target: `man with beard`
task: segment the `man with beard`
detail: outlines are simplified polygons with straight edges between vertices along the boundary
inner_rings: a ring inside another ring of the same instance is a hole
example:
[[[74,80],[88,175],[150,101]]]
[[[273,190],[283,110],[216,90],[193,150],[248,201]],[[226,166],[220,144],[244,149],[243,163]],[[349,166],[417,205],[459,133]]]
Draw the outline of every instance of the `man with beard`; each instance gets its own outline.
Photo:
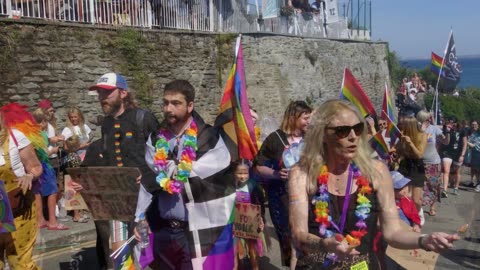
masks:
[[[102,137],[99,141],[102,149],[88,149],[83,166],[105,166],[128,167],[138,167],[142,174],[140,181],[147,191],[154,192],[158,187],[155,181],[155,174],[147,165],[145,159],[145,144],[149,136],[157,132],[159,128],[159,123],[153,114],[148,111],[138,108],[137,104],[128,88],[126,80],[120,74],[108,73],[100,77],[97,82],[90,90],[96,90],[105,116],[101,129]],[[97,233],[97,256],[101,270],[113,267],[110,257],[109,240],[111,235],[112,250],[119,248],[128,238],[132,231],[131,223],[109,220],[111,221],[95,221]],[[93,144],[99,146],[97,142]]]
[[[157,181],[161,189],[153,194],[153,199],[146,213],[147,219],[154,236],[154,241],[152,245],[155,261],[151,267],[155,269],[169,270],[208,269],[233,269],[233,264],[229,266],[224,261],[222,265],[213,266],[206,257],[212,247],[214,242],[221,238],[219,233],[226,229],[235,198],[235,191],[233,178],[227,174],[230,165],[231,157],[229,150],[220,135],[221,129],[214,128],[207,124],[194,109],[195,89],[189,82],[184,80],[175,80],[165,85],[163,100],[164,120],[161,124],[157,137],[152,140],[153,146],[148,148],[147,161],[150,165],[156,167]],[[232,232],[224,234],[231,239]],[[136,239],[141,238],[136,231]],[[231,254],[233,263],[233,251]]]

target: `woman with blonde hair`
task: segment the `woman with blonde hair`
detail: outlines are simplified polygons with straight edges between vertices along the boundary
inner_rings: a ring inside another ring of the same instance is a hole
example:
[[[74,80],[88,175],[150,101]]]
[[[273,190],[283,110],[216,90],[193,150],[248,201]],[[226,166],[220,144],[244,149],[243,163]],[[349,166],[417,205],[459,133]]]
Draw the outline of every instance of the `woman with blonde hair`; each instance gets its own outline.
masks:
[[[412,189],[412,198],[422,219],[423,216],[422,210],[423,192],[426,180],[425,167],[423,160],[424,153],[427,142],[427,135],[422,130],[416,118],[411,116],[402,119],[399,124],[399,128],[402,133],[400,140],[395,147],[397,155],[397,160],[399,164],[398,171],[413,181],[410,182]]]
[[[291,144],[301,142],[309,124],[310,116],[312,109],[305,101],[292,101],[285,111],[282,123],[280,128],[268,136],[263,143],[257,155],[255,162],[256,168],[261,176],[266,180],[266,190],[268,195],[270,215],[280,244],[282,259],[282,264],[286,266],[293,266],[295,263],[295,256],[292,257],[291,251],[292,251],[290,231],[288,225],[288,215],[286,182],[288,179],[288,171],[283,162],[282,156],[284,151],[289,148]]]
[[[349,103],[339,100],[330,100],[321,105],[313,117],[311,127],[305,137],[305,147],[299,163],[290,171],[289,182],[289,218],[295,246],[304,253],[298,258],[297,269],[379,269],[378,261],[373,250],[373,240],[380,227],[385,239],[393,247],[403,249],[421,248],[438,252],[453,246],[453,241],[459,239],[458,235],[451,235],[440,232],[424,235],[402,229],[400,220],[394,198],[392,179],[386,166],[381,162],[370,158],[370,149],[367,138],[366,123],[358,109]],[[405,142],[412,139],[404,137]],[[377,227],[377,220],[381,225]]]
[[[26,110],[26,106],[22,106],[16,103],[11,103],[0,108],[0,178],[3,182],[6,190],[9,194],[10,205],[13,213],[15,230],[13,232],[8,230],[6,224],[2,227],[8,231],[0,234],[0,252],[1,256],[0,265],[0,269],[4,269],[4,254],[11,269],[39,269],[32,258],[33,248],[35,244],[38,231],[37,225],[35,201],[32,188],[38,185],[38,179],[43,175],[43,169],[35,151],[43,149],[43,153],[47,159],[45,150],[47,146],[45,141],[41,134],[41,128],[35,121],[30,113]]]
[[[67,126],[63,130],[61,134],[64,136],[65,140],[69,138],[74,135],[78,136],[80,140],[80,146],[77,151],[77,153],[83,161],[85,156],[86,150],[90,144],[91,140],[90,141],[90,136],[91,130],[89,126],[85,124],[84,116],[83,115],[79,108],[75,107],[71,107],[67,112],[67,120],[66,122]]]

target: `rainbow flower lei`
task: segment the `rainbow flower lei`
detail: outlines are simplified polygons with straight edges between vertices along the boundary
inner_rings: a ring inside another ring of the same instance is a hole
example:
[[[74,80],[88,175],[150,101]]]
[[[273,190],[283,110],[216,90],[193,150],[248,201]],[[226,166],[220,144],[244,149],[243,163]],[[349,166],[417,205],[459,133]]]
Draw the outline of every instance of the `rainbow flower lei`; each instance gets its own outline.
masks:
[[[358,188],[357,204],[355,214],[358,219],[355,225],[358,229],[352,231],[348,234],[344,238],[350,247],[354,248],[361,244],[361,239],[367,232],[367,225],[365,221],[369,216],[372,206],[369,199],[364,195],[371,194],[372,190],[368,179],[362,176],[358,168],[353,163],[351,164],[353,171],[353,178]],[[340,242],[343,241],[343,236],[335,233],[328,228],[332,225],[332,218],[330,214],[329,203],[330,200],[328,190],[328,181],[329,175],[327,166],[323,166],[317,179],[318,181],[318,195],[314,196],[312,202],[315,207],[314,211],[316,216],[315,220],[319,225],[319,232],[320,236],[328,238],[329,237],[335,236],[336,240]],[[335,230],[339,230],[334,223]]]
[[[196,160],[197,142],[198,128],[193,118],[189,126],[185,131],[181,155],[177,169],[177,173],[172,179],[168,177],[166,170],[167,170],[167,159],[170,148],[168,141],[172,138],[171,132],[167,128],[162,128],[159,133],[155,146],[156,152],[154,158],[154,164],[158,169],[158,173],[156,180],[160,187],[171,194],[180,193],[188,179],[192,170],[192,162]]]

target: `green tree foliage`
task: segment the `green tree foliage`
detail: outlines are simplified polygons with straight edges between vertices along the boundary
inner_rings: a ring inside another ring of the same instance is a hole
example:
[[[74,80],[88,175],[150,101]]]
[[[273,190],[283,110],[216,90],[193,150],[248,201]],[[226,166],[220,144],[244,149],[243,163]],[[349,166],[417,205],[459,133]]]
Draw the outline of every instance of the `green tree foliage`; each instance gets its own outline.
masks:
[[[455,97],[448,94],[439,94],[441,110],[444,117],[449,117],[453,116],[460,120],[480,120],[480,93],[479,89],[471,88],[460,92],[460,97]],[[433,95],[431,94],[426,96],[426,104],[429,109],[432,104],[433,100]]]
[[[390,75],[391,79],[391,84],[393,89],[397,89],[399,88],[403,78],[407,76],[407,72],[408,72],[407,68],[403,67],[400,62],[399,58],[396,52],[395,51],[391,51],[387,49],[387,61]]]

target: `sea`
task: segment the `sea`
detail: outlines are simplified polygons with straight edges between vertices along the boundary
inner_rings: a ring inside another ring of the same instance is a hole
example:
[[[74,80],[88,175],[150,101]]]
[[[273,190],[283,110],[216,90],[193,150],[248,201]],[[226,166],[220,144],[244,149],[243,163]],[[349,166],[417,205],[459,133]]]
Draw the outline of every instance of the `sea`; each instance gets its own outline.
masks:
[[[461,75],[461,79],[457,87],[463,89],[471,87],[478,88],[480,89],[480,56],[470,57],[458,57],[458,61],[462,67],[463,71]],[[405,67],[420,70],[426,67],[430,67],[431,59],[410,59],[406,60],[401,60],[401,64]]]

